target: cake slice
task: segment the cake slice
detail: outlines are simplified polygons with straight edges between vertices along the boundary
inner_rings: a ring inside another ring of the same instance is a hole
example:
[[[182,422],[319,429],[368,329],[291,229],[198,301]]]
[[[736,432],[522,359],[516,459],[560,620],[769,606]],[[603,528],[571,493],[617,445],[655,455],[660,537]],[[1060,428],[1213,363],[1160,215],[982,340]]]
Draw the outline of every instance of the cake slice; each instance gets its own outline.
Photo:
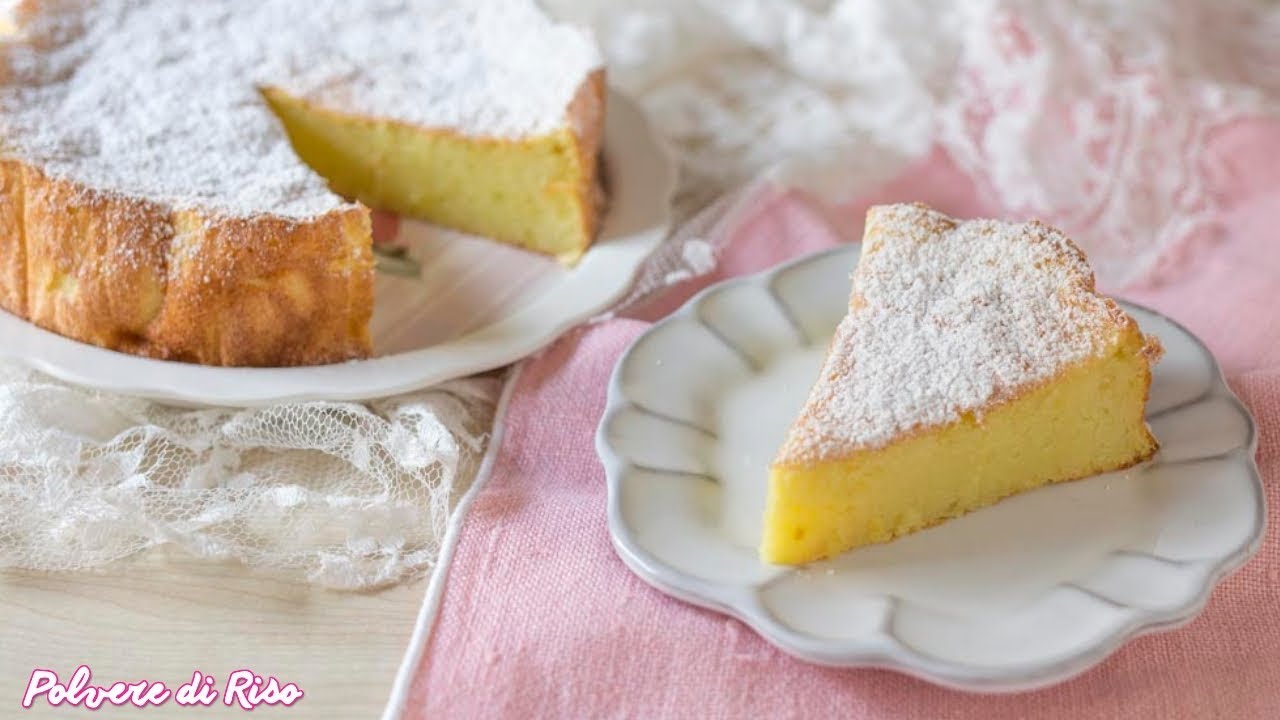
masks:
[[[760,556],[772,563],[804,563],[910,533],[1036,487],[1132,466],[1151,457],[1158,447],[1143,418],[1152,366],[1163,350],[1114,301],[1097,293],[1083,253],[1063,234],[1040,223],[1012,224],[989,220],[958,221],[918,204],[871,207],[847,314],[837,328],[818,379],[771,466]]]

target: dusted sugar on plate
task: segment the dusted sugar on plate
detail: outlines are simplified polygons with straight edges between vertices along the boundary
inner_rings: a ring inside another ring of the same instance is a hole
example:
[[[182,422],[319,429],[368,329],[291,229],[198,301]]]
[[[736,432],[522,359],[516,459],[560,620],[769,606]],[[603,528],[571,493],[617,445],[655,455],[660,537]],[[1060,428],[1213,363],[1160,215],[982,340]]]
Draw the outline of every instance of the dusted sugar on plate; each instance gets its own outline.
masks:
[[[1114,301],[1097,293],[1085,255],[1063,234],[1038,222],[1014,224],[990,220],[955,220],[919,204],[872,207],[846,316],[839,324],[813,389],[771,466],[760,554],[764,561],[796,565],[916,531],[1033,488],[1129,467],[1152,457],[1158,446],[1144,419],[1152,366],[1163,350]]]
[[[22,0],[3,24],[0,64],[0,308],[79,341],[146,356],[214,365],[280,366],[328,363],[369,356],[374,273],[369,207],[402,213],[575,263],[596,236],[602,197],[597,168],[604,118],[604,76],[598,47],[584,31],[552,21],[530,0],[369,0],[266,0],[252,4],[228,0]]]

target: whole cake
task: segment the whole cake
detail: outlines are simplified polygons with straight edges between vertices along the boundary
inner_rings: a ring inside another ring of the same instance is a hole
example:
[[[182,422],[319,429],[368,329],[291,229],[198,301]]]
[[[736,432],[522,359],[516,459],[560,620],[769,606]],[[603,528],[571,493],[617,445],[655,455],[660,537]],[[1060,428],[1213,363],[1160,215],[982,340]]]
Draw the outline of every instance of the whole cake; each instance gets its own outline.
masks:
[[[839,324],[817,381],[771,467],[761,555],[769,563],[802,563],[916,531],[1031,488],[1127,467],[1149,458],[1158,447],[1143,418],[1153,364],[1162,351],[1114,301],[1098,294],[1083,253],[1061,233],[1038,222],[1015,224],[986,220],[958,221],[920,205],[891,205],[870,209],[847,315]]]
[[[7,35],[0,49],[0,306],[45,328],[95,345],[149,356],[208,364],[274,366],[333,362],[369,356],[374,277],[369,207],[403,213],[575,262],[595,236],[600,198],[597,164],[604,114],[603,73],[596,44],[580,30],[550,21],[530,0],[258,0],[21,0],[0,27]]]

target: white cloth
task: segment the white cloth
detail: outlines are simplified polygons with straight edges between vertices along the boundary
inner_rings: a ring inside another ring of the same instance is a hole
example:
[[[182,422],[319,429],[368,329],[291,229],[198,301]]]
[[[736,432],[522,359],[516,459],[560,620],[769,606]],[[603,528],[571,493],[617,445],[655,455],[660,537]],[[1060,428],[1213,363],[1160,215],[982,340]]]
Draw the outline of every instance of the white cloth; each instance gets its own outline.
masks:
[[[939,145],[1004,206],[1056,222],[1077,237],[1108,284],[1140,281],[1156,257],[1191,239],[1211,236],[1216,201],[1199,180],[1198,149],[1219,122],[1250,113],[1274,114],[1280,97],[1280,12],[1273,2],[1180,0],[1156,3],[919,0],[545,0],[552,12],[594,26],[607,54],[611,81],[639,98],[682,155],[681,217],[782,159],[807,158],[820,186],[869,187]],[[306,403],[238,411],[182,411],[130,399],[85,393],[12,365],[0,365],[0,564],[39,569],[84,569],[163,543],[174,543],[199,556],[236,558],[259,569],[334,587],[365,588],[420,576],[433,568],[451,505],[473,478],[500,385],[495,377],[466,380],[372,404]],[[637,295],[711,267],[715,254],[692,222],[645,269]]]
[[[200,557],[236,558],[262,570],[289,575],[330,587],[366,588],[398,581],[429,569],[436,556],[453,495],[469,486],[487,433],[500,380],[493,377],[465,380],[367,405],[344,403],[302,403],[247,410],[178,410],[138,400],[85,392],[4,363],[0,368],[0,536],[0,564],[64,571],[97,566],[161,543],[173,543]]]
[[[1084,245],[1097,272],[1110,286],[1141,280],[1157,257],[1210,229],[1216,200],[1206,192],[1197,160],[1207,133],[1229,118],[1256,113],[1275,114],[1280,96],[1280,6],[1273,2],[1173,0],[1167,2],[986,0],[959,3],[943,0],[545,0],[556,12],[594,25],[606,50],[611,80],[635,92],[685,154],[687,188],[702,199],[785,158],[812,157],[822,165],[833,157],[846,181],[869,187],[938,144],[1004,208],[1054,221]]]

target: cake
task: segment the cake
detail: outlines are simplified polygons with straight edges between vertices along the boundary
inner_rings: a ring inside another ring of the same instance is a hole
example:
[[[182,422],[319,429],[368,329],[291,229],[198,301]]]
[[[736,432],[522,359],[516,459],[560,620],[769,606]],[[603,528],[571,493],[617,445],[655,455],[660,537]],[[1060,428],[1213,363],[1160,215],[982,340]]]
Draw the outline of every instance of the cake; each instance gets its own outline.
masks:
[[[1093,275],[1082,252],[1063,234],[1039,222],[1016,224],[987,220],[958,221],[918,204],[871,207],[846,317],[840,321],[815,384],[771,465],[760,555],[766,562],[800,564],[916,531],[1033,488],[1133,466],[1151,457],[1158,447],[1144,420],[1152,366],[1162,351],[1113,300],[1096,293]]]
[[[21,0],[1,23],[7,37],[0,47],[0,308],[73,339],[150,357],[219,365],[276,366],[328,363],[369,356],[374,273],[369,207],[404,213],[575,263],[595,236],[601,197],[597,168],[604,114],[604,84],[598,49],[586,33],[548,19],[531,0],[366,0],[185,0]]]

